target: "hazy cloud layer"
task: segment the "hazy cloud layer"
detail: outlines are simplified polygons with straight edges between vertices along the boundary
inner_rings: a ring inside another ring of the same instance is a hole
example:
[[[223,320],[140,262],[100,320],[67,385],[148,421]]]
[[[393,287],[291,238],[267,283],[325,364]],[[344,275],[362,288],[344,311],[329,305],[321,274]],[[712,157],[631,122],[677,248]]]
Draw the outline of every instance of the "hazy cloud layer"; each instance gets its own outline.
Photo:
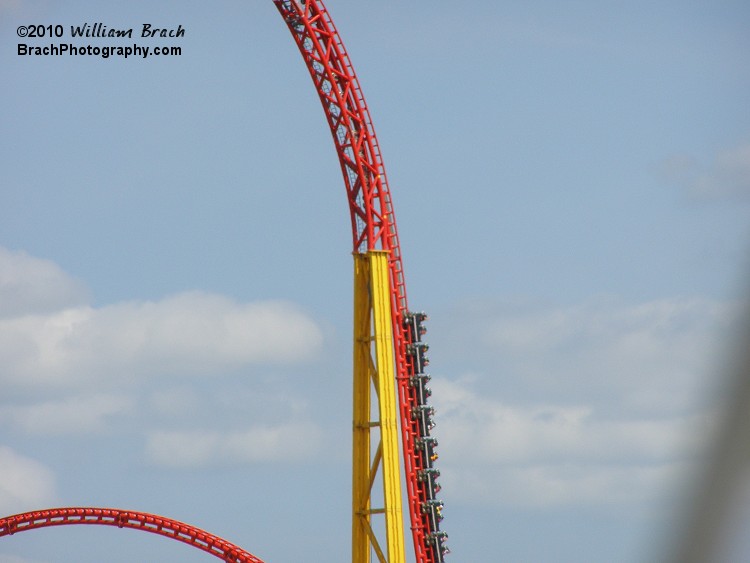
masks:
[[[157,301],[130,301],[95,308],[85,303],[86,289],[53,263],[0,248],[0,355],[3,359],[0,381],[8,390],[24,390],[13,402],[0,403],[0,423],[9,432],[25,436],[60,436],[100,434],[114,429],[146,442],[147,457],[153,464],[174,467],[191,467],[296,460],[313,454],[320,447],[322,432],[314,422],[305,423],[306,398],[288,393],[276,379],[271,385],[232,381],[218,388],[202,386],[188,379],[176,387],[164,380],[164,387],[155,379],[165,375],[211,377],[241,372],[250,366],[291,365],[315,359],[324,339],[317,323],[291,303],[276,301],[240,303],[220,295],[201,292],[180,293]],[[0,446],[0,508],[5,512],[48,504],[54,493],[54,475],[41,464]],[[253,405],[258,423],[254,424],[237,405]],[[189,430],[156,431],[163,421]],[[263,415],[278,410],[287,414],[285,421]],[[145,390],[151,399],[138,401]],[[120,387],[123,382],[130,386],[125,393]]]
[[[61,385],[99,378],[136,378],[146,375],[175,374],[210,375],[260,362],[291,363],[311,359],[322,344],[322,332],[312,320],[289,303],[273,302],[242,304],[221,296],[195,292],[176,295],[157,302],[129,302],[99,308],[77,307],[46,315],[35,315],[0,320],[0,353],[7,361],[3,378],[6,382],[18,385],[50,384]]]
[[[280,461],[298,461],[313,454],[318,450],[321,440],[321,432],[314,424],[302,423],[287,423],[274,426],[255,426],[247,430],[227,432],[203,431],[162,431],[151,433],[147,443],[147,454],[150,460],[156,464],[175,467],[193,467]]]
[[[98,308],[77,304],[86,292],[52,263],[0,249],[0,306],[5,318],[0,318],[0,355],[5,359],[0,378],[5,384],[29,387],[39,385],[69,385],[99,379],[133,380],[146,375],[177,374],[212,375],[256,363],[295,363],[313,358],[322,345],[322,332],[313,320],[291,303],[276,301],[240,303],[219,295],[199,292],[185,292],[155,302],[131,301]]]
[[[434,382],[441,461],[446,494],[463,502],[522,506],[638,503],[680,477],[696,456],[696,438],[706,435],[710,420],[696,405],[695,393],[710,361],[719,329],[726,325],[732,306],[702,299],[666,299],[632,305],[601,297],[570,306],[547,306],[537,303],[474,304],[451,317],[453,353],[473,364],[452,380],[437,376]],[[24,287],[24,278],[47,305],[41,309],[16,308],[0,319],[0,354],[5,360],[0,380],[13,388],[48,389],[51,384],[73,389],[68,396],[0,407],[0,420],[7,429],[28,435],[83,434],[105,431],[119,419],[147,415],[131,427],[145,442],[145,457],[154,465],[173,468],[207,468],[230,465],[297,461],[315,456],[323,446],[324,431],[307,410],[305,380],[290,395],[267,381],[246,388],[233,385],[207,393],[188,383],[163,388],[146,378],[167,375],[215,376],[260,363],[293,363],[313,359],[322,346],[322,333],[313,320],[291,304],[282,302],[239,303],[223,296],[199,292],[180,293],[155,302],[132,301],[96,308],[78,302],[85,292],[52,263],[5,252],[5,264],[20,264],[7,287]],[[4,449],[9,474],[33,479],[36,485],[27,489],[49,497],[55,482],[46,468]],[[94,390],[74,392],[86,385],[118,379],[136,383],[133,397]],[[254,421],[230,406],[256,404]],[[135,397],[149,380],[149,397],[136,409]],[[58,283],[72,288],[61,293],[44,292]],[[271,414],[278,410],[290,414],[284,421]],[[24,499],[24,486],[10,488]]]
[[[574,306],[558,307],[524,304],[489,307],[481,314],[473,310],[473,353],[487,362],[475,362],[475,370],[452,380],[438,377],[433,383],[443,477],[447,493],[466,502],[530,506],[580,503],[600,505],[644,502],[684,477],[701,452],[701,448],[714,424],[700,393],[716,352],[718,342],[731,317],[732,307],[707,300],[673,299],[630,305],[607,299],[597,299]]]
[[[572,462],[565,464],[535,464],[501,467],[488,466],[484,468],[445,466],[441,479],[452,498],[467,503],[494,506],[510,506],[527,508],[573,506],[617,507],[653,504],[659,498],[674,498],[674,493],[686,483],[690,468],[689,464],[615,465],[580,464]]]
[[[466,501],[533,506],[567,504],[610,504],[640,502],[683,475],[688,462],[697,455],[699,438],[706,436],[711,425],[706,416],[647,419],[635,417],[613,420],[587,406],[540,406],[509,405],[483,396],[465,384],[438,380],[434,384],[440,424],[438,435],[445,454],[441,458],[446,490]]]
[[[0,247],[0,355],[4,360],[0,380],[6,384],[29,387],[39,385],[68,385],[99,379],[131,380],[147,375],[176,374],[212,375],[258,363],[295,363],[313,358],[323,344],[322,332],[313,320],[291,303],[279,301],[240,303],[223,296],[204,292],[185,292],[156,301],[129,301],[97,308],[85,304],[86,289],[52,262],[9,251]]]
[[[0,445],[0,514],[6,515],[35,509],[53,504],[55,497],[55,479],[52,471],[40,463],[34,460],[21,455],[9,448]]]
[[[450,443],[453,454],[478,463],[512,464],[520,462],[531,463],[574,459],[578,462],[617,463],[636,460],[642,462],[661,461],[667,452],[688,452],[689,438],[683,430],[689,426],[700,427],[699,421],[678,417],[613,419],[586,406],[529,406],[509,405],[485,397],[462,384],[438,380],[434,385],[439,401],[441,429],[441,440]],[[475,437],[471,441],[463,439],[470,435]]]
[[[107,430],[109,419],[115,416],[132,414],[134,403],[130,397],[100,394],[88,396],[75,396],[63,399],[23,405],[0,406],[0,420],[5,426],[27,434],[48,435],[56,435],[86,433],[97,433]]]
[[[745,198],[750,197],[750,143],[723,152],[718,154],[711,168],[705,173],[700,175],[695,181],[692,187],[695,194],[699,196],[712,197],[739,196]]]
[[[471,369],[485,375],[485,380],[492,392],[527,396],[532,403],[563,400],[567,404],[588,404],[592,401],[600,401],[619,409],[637,409],[649,414],[684,410],[695,398],[696,389],[723,349],[721,338],[730,324],[731,316],[740,307],[703,299],[681,298],[629,304],[610,298],[595,298],[576,305],[553,306],[536,303],[508,303],[469,307],[455,317],[457,324],[454,340],[470,351]]]
[[[661,163],[661,173],[668,180],[684,187],[692,196],[703,199],[712,199],[737,198],[746,199],[750,198],[750,144],[744,144],[723,151],[718,154],[710,166],[703,166],[693,157],[686,155],[674,155]]]
[[[0,247],[0,318],[57,311],[63,308],[87,303],[87,291],[83,283],[71,277],[51,261],[30,256],[23,252],[16,252]]]

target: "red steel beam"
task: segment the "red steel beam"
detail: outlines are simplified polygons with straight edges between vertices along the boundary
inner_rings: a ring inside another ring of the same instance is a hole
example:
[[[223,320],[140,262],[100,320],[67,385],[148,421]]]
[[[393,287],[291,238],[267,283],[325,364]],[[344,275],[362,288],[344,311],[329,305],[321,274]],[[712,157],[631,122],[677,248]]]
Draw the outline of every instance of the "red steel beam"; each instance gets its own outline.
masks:
[[[54,526],[73,525],[101,525],[145,531],[179,541],[197,548],[229,563],[263,563],[263,561],[250,553],[223,539],[193,526],[164,517],[140,512],[105,508],[69,507],[22,513],[0,519],[0,537],[30,530]]]

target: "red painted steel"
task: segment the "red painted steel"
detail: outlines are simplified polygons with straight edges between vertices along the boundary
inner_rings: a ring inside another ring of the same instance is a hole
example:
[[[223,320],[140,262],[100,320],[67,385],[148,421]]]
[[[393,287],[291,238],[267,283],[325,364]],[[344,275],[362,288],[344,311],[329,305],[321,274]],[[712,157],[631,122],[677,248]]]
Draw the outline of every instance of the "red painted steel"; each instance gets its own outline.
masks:
[[[0,537],[38,528],[67,525],[103,525],[144,531],[167,537],[190,545],[229,563],[264,563],[260,559],[230,542],[190,525],[156,515],[138,512],[104,508],[58,508],[19,514],[0,519]]]
[[[367,106],[347,52],[326,8],[321,0],[273,0],[286,23],[301,53],[320,98],[331,131],[341,167],[350,208],[354,253],[372,250],[390,251],[390,275],[396,360],[397,383],[407,494],[416,559],[418,563],[439,563],[443,561],[442,539],[435,520],[425,508],[431,497],[424,479],[420,479],[420,471],[426,469],[424,457],[418,450],[417,443],[421,436],[418,423],[413,414],[419,407],[416,388],[410,384],[410,375],[416,373],[409,350],[413,337],[403,326],[408,313],[406,292],[401,255],[392,203],[380,150]]]

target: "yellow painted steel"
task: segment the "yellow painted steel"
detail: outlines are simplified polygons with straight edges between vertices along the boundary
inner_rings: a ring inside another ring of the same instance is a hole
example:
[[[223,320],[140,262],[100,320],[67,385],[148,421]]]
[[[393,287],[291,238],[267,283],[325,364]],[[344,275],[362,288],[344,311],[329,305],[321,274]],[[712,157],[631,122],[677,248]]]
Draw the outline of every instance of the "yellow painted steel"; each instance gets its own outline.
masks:
[[[370,374],[371,369],[370,342],[370,303],[368,287],[369,283],[369,263],[366,255],[354,254],[354,343],[353,404],[353,467],[352,508],[353,512],[352,527],[352,563],[370,563],[370,545],[367,532],[370,528],[370,477]]]
[[[364,254],[354,254],[354,373],[353,396],[353,474],[352,563],[370,563],[373,552],[380,563],[405,563],[405,554],[398,441],[398,419],[394,364],[394,346],[391,321],[391,306],[388,261],[388,253],[383,251],[371,251]],[[378,472],[382,478],[382,507],[373,508],[373,489]],[[384,525],[373,528],[372,515],[384,515]],[[374,530],[385,530],[385,546],[381,545]],[[373,398],[376,404],[378,420],[373,420]],[[374,443],[378,444],[374,454],[371,447]],[[375,430],[380,437],[376,443]]]

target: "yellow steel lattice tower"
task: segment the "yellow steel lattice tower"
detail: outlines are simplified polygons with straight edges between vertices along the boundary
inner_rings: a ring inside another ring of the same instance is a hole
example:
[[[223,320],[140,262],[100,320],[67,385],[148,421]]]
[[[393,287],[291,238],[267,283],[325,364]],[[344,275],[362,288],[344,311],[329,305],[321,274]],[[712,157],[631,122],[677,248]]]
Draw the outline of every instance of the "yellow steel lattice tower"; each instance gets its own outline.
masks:
[[[394,356],[388,262],[388,253],[384,251],[370,251],[363,254],[354,254],[354,367],[353,398],[353,508],[352,531],[352,563],[370,563],[372,553],[383,563],[404,563],[405,557],[398,438],[398,419],[394,367]],[[379,473],[382,480],[382,506],[373,507],[373,491]],[[373,515],[384,517],[385,546],[379,541],[375,530],[384,526],[373,526]]]

